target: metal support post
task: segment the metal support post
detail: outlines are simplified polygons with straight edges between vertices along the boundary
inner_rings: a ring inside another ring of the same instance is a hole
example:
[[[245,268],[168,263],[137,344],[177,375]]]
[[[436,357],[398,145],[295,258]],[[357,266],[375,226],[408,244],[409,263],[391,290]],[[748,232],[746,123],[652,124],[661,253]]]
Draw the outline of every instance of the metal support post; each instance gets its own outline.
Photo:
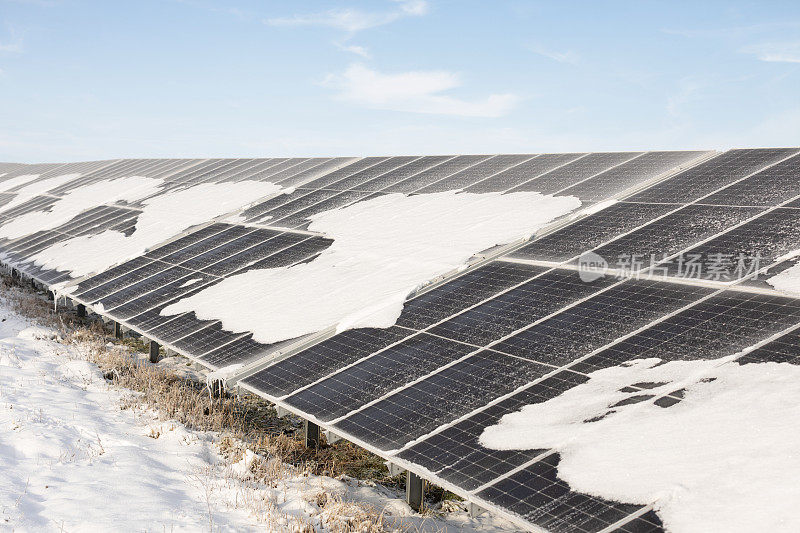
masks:
[[[85,318],[86,316],[86,309],[85,305],[82,304],[78,304],[76,308],[76,313],[79,318]]]
[[[306,447],[313,448],[317,448],[320,444],[320,428],[318,425],[307,420],[304,420],[304,440]]]
[[[406,485],[406,499],[409,506],[414,510],[418,512],[422,511],[424,503],[424,486],[425,482],[422,478],[407,470]]]
[[[150,339],[149,348],[149,359],[151,363],[158,363],[159,359],[160,351],[160,345],[156,342]]]
[[[114,332],[115,338],[120,339],[124,338],[123,337],[122,327],[120,323],[115,321],[114,324]]]

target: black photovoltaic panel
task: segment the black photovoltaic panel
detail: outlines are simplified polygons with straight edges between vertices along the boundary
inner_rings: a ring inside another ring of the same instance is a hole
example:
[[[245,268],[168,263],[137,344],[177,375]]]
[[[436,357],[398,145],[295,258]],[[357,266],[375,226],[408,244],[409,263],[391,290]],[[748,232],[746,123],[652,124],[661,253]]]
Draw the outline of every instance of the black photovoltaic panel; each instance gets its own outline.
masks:
[[[767,266],[785,254],[800,249],[800,210],[784,208],[778,208],[767,212],[704,243],[690,248],[683,252],[683,260],[690,260],[693,256],[702,261],[703,267],[699,277],[706,279],[714,279],[718,281],[730,281],[743,277],[748,273],[748,267]],[[688,267],[680,261],[674,260],[663,266],[670,275],[685,276],[689,275]],[[719,277],[716,272],[709,269],[709,263],[716,262],[718,258],[727,273]],[[738,268],[740,253],[745,260],[741,266],[746,268]]]
[[[491,157],[487,155],[461,155],[444,161],[439,164],[397,182],[390,186],[385,188],[382,192],[389,193],[412,193],[458,172],[460,172]]]
[[[736,353],[765,339],[800,321],[800,299],[732,291],[724,291],[638,333],[572,366],[573,370],[584,373],[615,366],[630,360],[655,357],[666,361],[708,359],[715,359]]]
[[[614,340],[630,333],[669,313],[676,311],[712,293],[712,289],[690,285],[682,285],[651,280],[640,280],[630,279],[605,291],[596,294],[584,302],[563,311],[494,345],[492,349],[513,355],[560,367]]]
[[[800,331],[795,330],[745,354],[734,361],[739,364],[768,363],[779,363],[800,364]]]
[[[310,223],[309,218],[316,214],[346,206],[362,200],[366,200],[378,195],[375,193],[371,193],[363,191],[344,191],[334,195],[321,201],[305,207],[294,212],[287,216],[268,220],[268,225],[288,228],[303,229],[308,227]]]
[[[36,196],[0,213],[0,222],[4,223],[14,219],[25,214],[33,212],[46,210],[56,202],[58,198],[47,196]]]
[[[542,267],[495,262],[490,263],[407,301],[395,327],[384,329],[365,328],[346,331],[271,366],[248,379],[261,390],[275,397],[281,397],[357,361],[362,358],[414,334],[414,330],[409,328],[423,329],[443,319],[545,271]]]
[[[527,154],[515,155],[512,154],[508,155],[499,155],[493,156],[477,164],[467,168],[448,177],[418,190],[417,192],[422,194],[464,189],[484,179],[489,179],[499,173],[507,170],[534,157],[536,154]]]
[[[615,167],[573,186],[563,189],[559,194],[576,196],[584,202],[592,203],[615,197],[626,190],[658,176],[679,166],[688,164],[692,160],[702,155],[704,152],[696,152],[681,151],[677,152],[650,152]]]
[[[9,168],[0,172],[5,175],[0,176],[0,183],[22,176],[36,176],[41,177],[42,174],[55,170],[64,165],[61,163],[42,163],[40,164],[21,165],[19,166]]]
[[[504,415],[517,411],[527,405],[541,403],[554,398],[566,391],[588,381],[589,377],[569,371],[560,371],[519,392],[444,429],[399,452],[397,457],[420,465],[445,481],[472,491],[525,464],[547,451],[546,449],[521,450],[495,450],[484,447],[477,440],[487,427],[497,424]]]
[[[517,472],[478,493],[479,497],[519,515],[529,522],[554,533],[591,532],[600,531],[641,510],[646,506],[614,502],[571,491],[569,485],[558,477],[559,454],[554,453],[528,467]]]
[[[396,324],[403,327],[420,330],[497,294],[544,272],[546,268],[527,265],[495,261],[468,272],[434,289],[419,295],[407,301]]]
[[[278,169],[282,164],[275,167],[271,167],[261,172],[255,174],[247,178],[262,181],[269,181],[273,183],[278,183],[283,187],[293,187],[306,181],[336,169],[347,164],[351,160],[345,157],[335,157],[330,159],[318,158],[307,159],[301,163],[288,165],[284,168]]]
[[[287,398],[287,403],[324,421],[328,421],[346,415],[349,411],[354,410],[404,384],[412,381],[442,366],[452,362],[474,351],[473,347],[423,333],[420,333],[373,355],[369,358],[341,371],[327,379]]]
[[[465,192],[478,193],[499,192],[506,191],[533,179],[545,173],[575,160],[586,154],[574,153],[565,153],[563,154],[542,154],[516,165],[465,188]]]
[[[403,452],[413,464],[430,465],[440,479],[479,492],[478,500],[516,512],[535,524],[591,530],[607,527],[635,511],[643,515],[622,524],[625,531],[660,529],[659,519],[645,508],[609,502],[570,492],[555,476],[553,463],[531,463],[529,452],[479,451],[475,445],[455,453],[450,447],[456,431],[518,395],[550,385],[585,379],[560,365],[585,372],[616,360],[612,351],[621,345],[627,358],[635,351],[627,342],[637,338],[636,348],[686,358],[690,344],[719,357],[747,343],[758,342],[798,320],[792,304],[764,302],[752,293],[730,302],[728,290],[603,349],[601,345],[710,294],[709,290],[684,285],[605,278],[586,285],[571,271],[572,280],[558,280],[559,272],[542,274],[542,268],[496,261],[410,300],[395,327],[384,330],[363,329],[345,332],[291,356],[244,381],[249,386],[258,381],[270,397],[284,397],[286,405],[337,424],[338,430],[383,450],[407,445],[410,435],[421,440]],[[238,272],[310,260],[331,242],[302,234],[252,229],[211,239],[226,230],[203,228],[200,235],[178,245],[171,243],[85,288],[87,292],[113,282],[111,315],[216,367],[254,360],[292,343],[260,344],[249,334],[224,331],[218,321],[200,320],[192,313],[162,318],[161,308]],[[309,215],[372,197],[370,193],[452,190],[504,191],[493,187],[539,184],[539,191],[581,190],[585,201],[597,201],[600,194],[628,189],[657,172],[658,156],[632,154],[553,154],[547,169],[530,156],[518,161],[512,156],[461,156],[453,158],[374,158],[331,178],[323,177],[331,191],[305,189],[277,198],[249,218],[301,228]],[[792,196],[795,185],[788,165],[765,174],[767,192],[735,183],[708,206],[693,206],[636,231],[646,242],[626,236],[618,243],[669,251],[692,244]],[[190,173],[157,165],[169,186],[239,180],[256,168],[266,182],[269,167],[289,181],[291,168],[313,177],[311,160],[242,160],[207,161],[210,172]],[[567,260],[587,248],[594,234],[598,245],[637,227],[621,220],[628,214],[647,222],[678,208],[683,201],[676,195],[668,206],[619,203],[603,225],[574,234],[582,249],[570,256],[566,247],[555,253]],[[761,242],[769,232],[788,233],[765,243],[772,259],[798,239],[786,226],[797,225],[788,208],[772,211],[712,239],[727,237],[727,243]],[[130,232],[137,212],[121,215],[104,207],[68,223],[70,232],[91,234],[93,217]],[[728,172],[723,179],[705,169],[708,185],[694,189],[676,180],[672,185],[695,196],[713,191],[712,183],[728,184],[747,173]],[[59,237],[53,232],[42,232],[15,243],[18,252],[28,253]],[[743,198],[757,202],[758,210],[717,208]],[[460,454],[438,465],[424,453],[425,444],[432,454]],[[184,266],[189,273],[169,281],[173,267],[166,258]],[[542,279],[539,302],[525,291],[538,279]],[[118,176],[132,170],[152,166],[145,162],[130,162]],[[787,341],[769,352],[781,355],[794,341]],[[485,404],[509,393],[511,397],[485,410]],[[431,341],[420,349],[407,348],[422,339]],[[64,273],[45,272],[39,274],[59,279]],[[511,494],[516,498],[513,508],[504,501]],[[36,210],[46,207],[46,200],[39,199]],[[762,159],[774,163],[779,153]],[[478,425],[469,443],[476,443]],[[722,319],[725,328],[711,324]]]
[[[562,262],[578,256],[584,251],[589,250],[625,233],[633,230],[679,207],[677,204],[644,204],[620,202],[574,222],[552,233],[537,239],[509,254],[508,257],[556,262]]]
[[[324,188],[363,170],[367,169],[390,158],[387,157],[367,157],[358,160],[337,170],[333,171],[304,184],[303,186],[309,189],[317,189]]]
[[[215,223],[195,230],[188,234],[159,245],[146,253],[147,258],[160,259],[203,240],[235,227],[234,225],[221,223]]]
[[[263,344],[253,340],[251,335],[245,335],[229,343],[217,347],[202,356],[203,362],[215,368],[220,368],[234,364],[247,363],[269,355],[284,346],[292,342],[288,341],[272,344]]]
[[[675,254],[688,247],[724,231],[762,212],[762,208],[752,207],[714,206],[692,204],[647,224],[592,251],[605,259],[611,268],[621,268],[627,270],[639,270],[658,263],[667,256]],[[630,265],[634,260],[641,263],[638,267]]]
[[[358,185],[356,188],[363,191],[375,192],[386,188],[396,183],[401,182],[414,175],[420,173],[437,165],[453,157],[454,156],[424,156],[393,170],[390,172],[373,178]]]
[[[772,207],[796,197],[800,194],[800,155],[796,155],[736,183],[702,200],[702,203],[719,205],[742,206],[755,206]]]
[[[610,153],[594,153],[588,154],[531,180],[525,182],[510,190],[510,192],[527,191],[539,192],[545,194],[552,194],[564,189],[641,155],[643,152],[614,152]]]
[[[665,203],[689,203],[748,175],[758,171],[791,155],[797,149],[742,149],[728,151],[685,171],[665,181],[654,185],[630,197],[629,201]]]
[[[389,158],[376,164],[352,174],[344,178],[326,186],[326,188],[341,191],[347,191],[361,188],[362,184],[377,178],[404,166],[419,158],[416,156],[398,156]]]
[[[645,281],[627,281],[596,295],[572,308],[567,308],[498,344],[492,345],[490,350],[483,350],[390,396],[336,424],[344,431],[386,449],[400,448],[410,441],[429,433],[439,427],[572,362],[598,348],[655,320],[680,309],[712,293],[710,289]],[[333,397],[355,386],[352,367],[284,400],[290,405],[301,408],[295,398],[304,399],[304,411],[317,416],[313,404],[315,399]],[[391,357],[381,365],[389,372],[395,372],[394,363]],[[308,398],[316,392],[317,398]]]
[[[403,389],[336,422],[334,426],[344,432],[383,450],[399,449],[411,441],[456,418],[486,404],[490,401],[555,371],[555,368],[521,358],[512,357],[489,350],[483,350],[447,368],[424,380]],[[293,405],[291,400],[304,392],[286,399],[286,403]],[[319,389],[331,380],[319,384]]]
[[[406,329],[395,326],[386,329],[362,328],[346,331],[278,362],[243,380],[258,390],[274,398],[282,397],[303,386],[308,385],[338,369],[353,363],[409,336],[414,333]]]
[[[290,194],[281,194],[257,204],[243,211],[240,217],[247,222],[266,224],[271,225],[273,221],[281,219],[294,213],[340,194],[340,191],[325,189],[314,190],[301,188]]]
[[[554,270],[535,277],[526,283],[459,314],[429,329],[432,334],[438,335],[454,340],[480,346],[496,340],[532,322],[614,283],[615,279],[607,277],[585,282],[580,279],[577,272],[569,270]]]
[[[140,159],[138,160],[122,160],[84,175],[63,185],[50,190],[51,194],[61,195],[76,188],[104,181],[127,177],[140,176],[157,179],[166,177],[178,171],[199,163],[204,160],[182,159]]]

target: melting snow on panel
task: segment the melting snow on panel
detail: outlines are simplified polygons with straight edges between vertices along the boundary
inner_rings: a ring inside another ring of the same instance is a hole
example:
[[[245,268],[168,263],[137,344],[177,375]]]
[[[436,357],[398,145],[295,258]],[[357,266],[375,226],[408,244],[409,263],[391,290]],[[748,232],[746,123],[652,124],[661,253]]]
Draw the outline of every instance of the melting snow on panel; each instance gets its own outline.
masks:
[[[771,285],[777,290],[794,296],[800,296],[800,263],[795,265],[766,280]]]
[[[272,343],[337,326],[339,330],[357,327],[388,327],[394,324],[408,294],[425,282],[462,265],[474,254],[498,244],[508,243],[531,235],[548,222],[577,208],[581,202],[573,196],[556,197],[532,192],[476,194],[449,192],[412,196],[390,194],[315,215],[309,228],[334,239],[334,243],[313,261],[284,268],[254,270],[234,276],[164,309],[164,316],[193,310],[200,319],[219,319],[227,331],[253,332],[255,341]]]
[[[659,365],[659,359],[648,359],[591,373],[590,380],[546,402],[527,406],[502,418],[497,425],[486,428],[480,442],[491,449],[555,449],[561,456],[557,474],[575,491],[613,500],[637,504],[653,504],[669,532],[710,532],[799,531],[800,521],[796,508],[800,495],[800,366],[774,363],[740,365],[732,361],[676,361]],[[669,393],[685,387],[684,400],[665,409],[649,401],[638,403],[622,402],[636,395]],[[642,392],[627,392],[634,383],[649,389]]]
[[[142,212],[137,219],[134,233],[127,236],[119,231],[107,230],[99,234],[76,237],[54,244],[31,258],[35,263],[46,268],[68,271],[75,277],[102,271],[115,264],[142,254],[149,248],[189,228],[241,207],[280,190],[278,185],[265,182],[244,181],[235,183],[207,183],[145,199]],[[17,236],[30,233],[32,227],[36,230],[54,228],[70,220],[80,212],[100,204],[119,200],[134,201],[157,193],[163,180],[147,178],[124,178],[82,187],[73,191],[57,202],[51,212],[37,212],[19,217],[0,228],[0,236]]]

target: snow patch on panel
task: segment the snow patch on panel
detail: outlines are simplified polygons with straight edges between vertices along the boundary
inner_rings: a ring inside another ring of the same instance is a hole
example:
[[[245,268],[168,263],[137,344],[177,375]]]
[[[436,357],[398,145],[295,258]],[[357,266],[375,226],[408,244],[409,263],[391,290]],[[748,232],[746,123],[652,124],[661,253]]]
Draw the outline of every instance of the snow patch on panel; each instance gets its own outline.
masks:
[[[32,257],[33,262],[42,267],[67,271],[74,277],[100,272],[113,265],[140,255],[149,248],[193,226],[207,222],[214,218],[241,207],[280,190],[280,186],[267,182],[243,181],[235,183],[208,183],[146,199],[142,212],[138,217],[134,232],[129,236],[117,231],[107,230],[99,234],[77,237],[53,245]]]
[[[800,263],[799,263],[767,279],[766,282],[772,286],[777,290],[794,296],[800,296]]]
[[[648,359],[591,373],[590,380],[546,402],[527,406],[503,417],[497,425],[486,428],[479,441],[492,450],[554,449],[561,455],[557,473],[573,490],[607,499],[636,504],[653,504],[669,532],[799,531],[800,523],[795,504],[800,500],[800,453],[800,366],[785,363],[739,364],[722,360],[677,361],[660,364],[660,359]],[[683,388],[684,400],[665,408],[650,401],[628,403],[633,397],[645,394],[662,395]],[[648,390],[638,392],[627,387],[634,384],[647,385]]]
[[[226,330],[237,332],[253,332],[256,342],[272,343],[335,327],[340,330],[361,327],[389,327],[395,323],[409,294],[427,281],[461,266],[475,254],[490,247],[528,237],[550,221],[577,208],[581,202],[573,196],[556,197],[532,192],[476,194],[449,192],[410,196],[390,194],[312,216],[309,230],[322,233],[334,239],[334,243],[313,261],[288,267],[250,271],[234,276],[164,309],[163,316],[195,311],[199,319],[219,319]]]
[[[0,238],[4,237],[12,239],[32,234],[38,231],[53,229],[68,222],[85,210],[120,200],[133,201],[143,198],[157,192],[163,180],[150,178],[134,176],[91,184],[72,190],[56,201],[49,210],[44,210],[23,214],[4,224],[0,228]]]
[[[81,176],[79,173],[74,173],[70,174],[66,174],[42,180],[35,181],[15,191],[16,195],[11,201],[3,206],[0,212],[8,211],[12,208],[25,202],[40,194],[65,184]]]

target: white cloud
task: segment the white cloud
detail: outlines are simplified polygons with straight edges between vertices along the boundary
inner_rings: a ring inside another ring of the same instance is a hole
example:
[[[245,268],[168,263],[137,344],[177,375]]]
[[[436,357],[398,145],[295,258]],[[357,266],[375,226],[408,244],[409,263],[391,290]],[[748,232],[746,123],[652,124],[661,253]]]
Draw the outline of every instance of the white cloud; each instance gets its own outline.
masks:
[[[368,49],[365,47],[357,45],[347,45],[339,42],[335,42],[335,44],[340,50],[355,54],[364,58],[369,59],[371,56]]]
[[[265,21],[269,26],[324,26],[338,29],[353,33],[363,30],[391,23],[401,18],[409,16],[421,16],[427,13],[429,4],[424,0],[391,0],[397,4],[398,8],[377,12],[369,12],[354,8],[334,9],[319,13],[295,15],[291,17],[281,18],[270,18]]]
[[[535,45],[528,48],[533,52],[547,58],[561,63],[576,64],[580,59],[578,54],[570,50],[564,51],[562,52],[550,50],[540,46]]]
[[[765,43],[749,46],[742,49],[744,53],[755,55],[759,60],[767,62],[777,62],[800,63],[800,41],[795,42],[773,43]]]
[[[21,43],[0,43],[0,52],[18,53],[22,52],[22,47]]]
[[[456,98],[442,93],[461,86],[461,81],[457,74],[445,71],[416,71],[388,74],[373,70],[362,64],[351,64],[343,74],[329,77],[326,81],[326,85],[336,87],[341,91],[337,98],[373,108],[418,113],[484,117],[498,117],[506,114],[518,103],[519,98],[512,94],[494,94],[482,99],[471,101]]]

